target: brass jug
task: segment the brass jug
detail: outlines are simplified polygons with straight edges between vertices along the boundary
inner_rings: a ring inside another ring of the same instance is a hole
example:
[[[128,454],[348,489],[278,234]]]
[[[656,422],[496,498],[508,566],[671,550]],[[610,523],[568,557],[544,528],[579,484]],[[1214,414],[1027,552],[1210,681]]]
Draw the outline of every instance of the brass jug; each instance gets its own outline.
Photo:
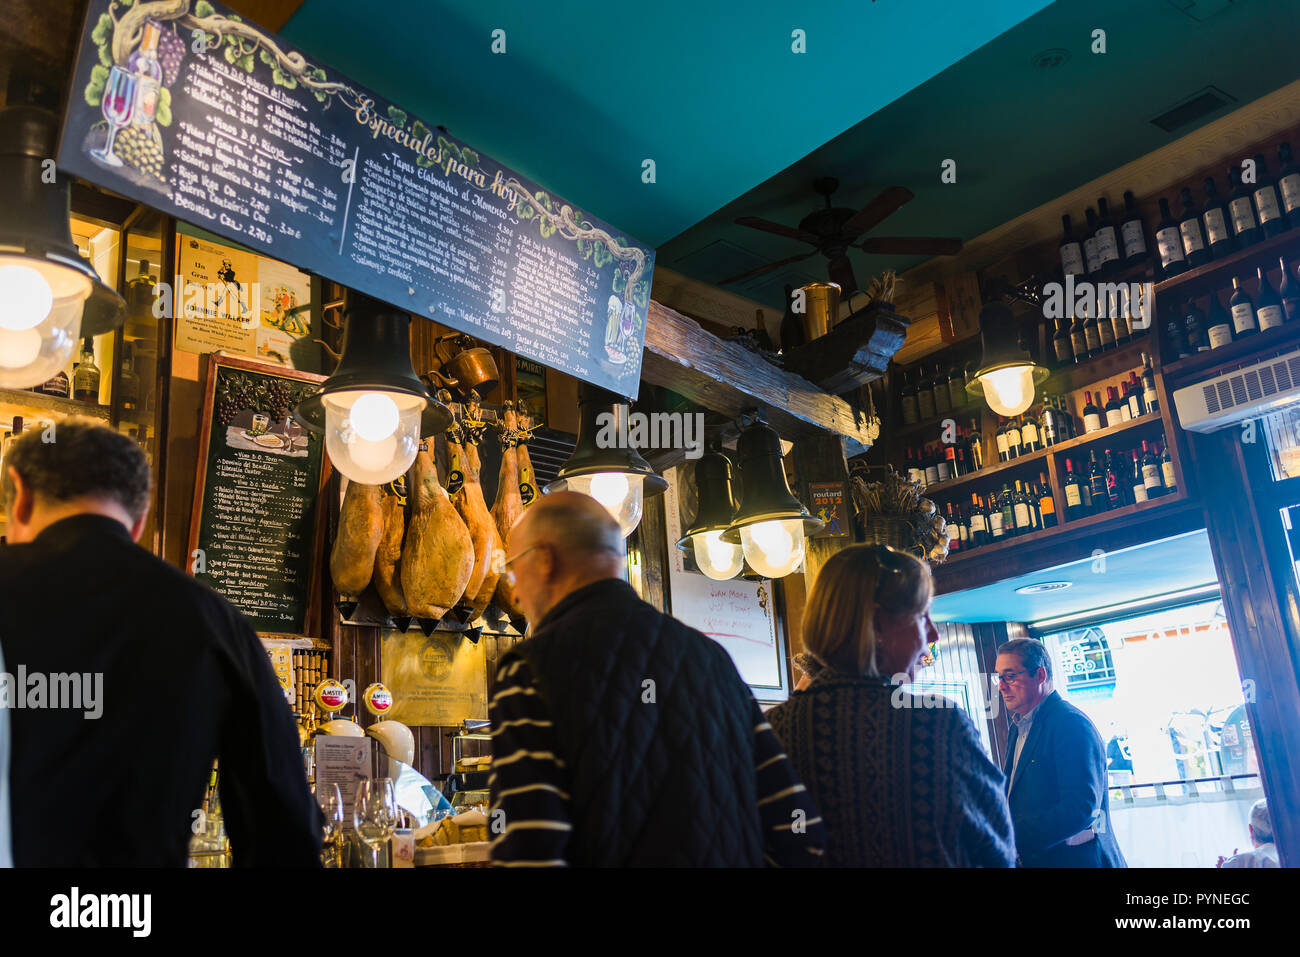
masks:
[[[430,370],[427,376],[438,386],[466,394],[473,391],[485,396],[495,388],[499,380],[499,374],[495,361],[487,348],[473,346],[473,339],[461,333],[453,333],[441,337],[435,341],[434,352],[439,364],[438,369]]]
[[[802,317],[805,337],[805,341],[810,341],[826,334],[838,321],[841,287],[835,283],[814,282],[800,287],[805,295],[805,310]]]

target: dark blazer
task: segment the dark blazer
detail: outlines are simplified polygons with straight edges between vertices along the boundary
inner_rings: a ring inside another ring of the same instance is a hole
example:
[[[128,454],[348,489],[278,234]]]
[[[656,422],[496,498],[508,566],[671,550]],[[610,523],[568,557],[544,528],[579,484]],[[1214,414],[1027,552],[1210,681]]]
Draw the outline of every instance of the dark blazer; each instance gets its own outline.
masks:
[[[1011,775],[1019,729],[1011,723],[1004,771],[1010,784],[1008,797],[1021,867],[1127,867],[1114,837],[1110,822],[1104,747],[1098,732],[1085,714],[1054,692],[1038,704],[1014,779]],[[1081,845],[1069,846],[1064,841],[1093,824],[1097,837]]]

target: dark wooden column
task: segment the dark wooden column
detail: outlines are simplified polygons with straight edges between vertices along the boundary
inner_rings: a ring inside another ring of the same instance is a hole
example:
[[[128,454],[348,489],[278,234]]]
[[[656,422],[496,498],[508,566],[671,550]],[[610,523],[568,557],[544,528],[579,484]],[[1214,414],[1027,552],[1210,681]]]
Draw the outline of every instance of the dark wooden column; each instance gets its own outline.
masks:
[[[806,506],[811,502],[810,485],[814,483],[838,482],[844,484],[846,501],[848,501],[848,470],[843,437],[825,432],[797,437],[791,452],[795,474],[794,490],[796,495]],[[804,583],[806,593],[810,594],[817,576],[825,562],[837,552],[855,542],[851,533],[843,537],[810,537],[806,543]],[[790,654],[796,654],[804,649],[796,628],[791,631]]]

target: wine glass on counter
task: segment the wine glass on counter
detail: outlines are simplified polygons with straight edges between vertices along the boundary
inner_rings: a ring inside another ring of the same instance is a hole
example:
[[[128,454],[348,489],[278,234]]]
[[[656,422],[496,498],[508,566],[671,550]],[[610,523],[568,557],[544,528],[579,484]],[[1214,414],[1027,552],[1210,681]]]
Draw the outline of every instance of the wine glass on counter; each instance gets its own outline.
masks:
[[[324,784],[318,782],[315,787],[315,797],[322,814],[322,837],[323,845],[321,857],[322,866],[328,868],[341,868],[341,854],[344,818],[342,797],[337,783]]]
[[[397,825],[398,812],[392,778],[370,778],[360,783],[353,814],[355,831],[371,851],[372,861],[371,867],[379,868],[379,852],[391,837]]]

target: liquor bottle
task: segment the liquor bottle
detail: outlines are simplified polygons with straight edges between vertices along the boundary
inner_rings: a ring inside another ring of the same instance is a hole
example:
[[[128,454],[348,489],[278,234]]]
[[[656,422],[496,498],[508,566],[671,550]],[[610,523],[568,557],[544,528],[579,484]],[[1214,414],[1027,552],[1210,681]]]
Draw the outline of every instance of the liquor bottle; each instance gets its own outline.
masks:
[[[1162,279],[1167,279],[1185,272],[1187,268],[1181,235],[1177,222],[1171,214],[1168,200],[1162,197],[1159,201],[1161,217],[1156,229],[1156,239]]]
[[[1135,504],[1139,504],[1148,500],[1148,494],[1146,490],[1138,449],[1131,450],[1132,464],[1130,479],[1131,485],[1131,496]]]
[[[1086,516],[1087,512],[1084,505],[1083,498],[1082,486],[1079,476],[1075,473],[1073,461],[1067,458],[1066,463],[1066,473],[1064,481],[1065,507],[1066,521],[1074,521]]]
[[[958,518],[954,513],[954,508],[953,503],[949,502],[946,506],[947,540],[949,554],[960,551],[961,545]]]
[[[1226,208],[1218,196],[1214,179],[1208,176],[1204,181],[1206,196],[1205,202],[1202,208],[1201,217],[1204,228],[1204,235],[1213,258],[1218,259],[1232,252],[1234,244],[1229,220]]]
[[[1089,482],[1092,506],[1095,513],[1110,509],[1106,472],[1098,458],[1096,450],[1090,452],[1089,469]]]
[[[123,342],[119,368],[119,379],[117,385],[119,392],[121,408],[126,411],[133,411],[137,409],[139,396],[139,380],[134,368],[133,345],[129,342]]]
[[[936,468],[939,482],[945,482],[956,476],[953,470],[953,447],[945,443],[941,443],[936,449]]]
[[[1008,533],[1008,529],[1004,528],[1004,513],[997,492],[993,491],[989,494],[987,502],[987,517],[990,541],[1000,541]]]
[[[918,460],[914,453],[914,450],[909,446],[906,450],[906,471],[909,481],[915,481],[924,484],[924,472],[923,467],[918,467]]]
[[[1029,507],[1032,530],[1038,531],[1043,529],[1040,501],[1041,494],[1033,481],[1025,481],[1025,493]]]
[[[779,336],[783,353],[788,353],[792,350],[806,343],[804,327],[801,318],[793,312],[793,285],[785,285],[785,297],[786,307],[779,325]],[[904,424],[913,424],[906,419],[906,406],[904,406]],[[905,372],[903,376],[905,383],[907,378]]]
[[[969,519],[970,531],[969,538],[972,545],[977,548],[987,544],[991,538],[986,510],[982,504],[978,493],[972,493]]]
[[[1210,311],[1206,321],[1207,337],[1207,343],[1211,349],[1219,348],[1230,343],[1233,339],[1232,328],[1232,318],[1224,308],[1217,293],[1210,295]]]
[[[1181,191],[1183,210],[1179,224],[1179,228],[1188,267],[1193,269],[1211,260],[1211,255],[1205,243],[1201,227],[1200,216],[1193,202],[1190,188],[1184,187]]]
[[[1266,157],[1261,153],[1255,155],[1256,179],[1253,197],[1256,215],[1265,238],[1278,235],[1286,229],[1285,220],[1272,177],[1268,174]]]
[[[1180,311],[1171,311],[1166,313],[1164,318],[1165,340],[1167,344],[1168,358],[1185,358],[1191,353],[1184,335],[1184,326]]]
[[[1083,312],[1085,317],[1084,322],[1084,331],[1089,359],[1099,354],[1101,350],[1101,341],[1098,329],[1098,318],[1093,314],[1089,304],[1085,302]]]
[[[1085,434],[1100,430],[1103,426],[1100,409],[1094,404],[1092,391],[1085,391],[1086,400],[1083,411],[1084,430]]]
[[[1014,522],[1017,534],[1024,534],[1033,530],[1034,523],[1029,498],[1022,484],[1021,480],[1017,479],[1012,497]]]
[[[960,504],[954,505],[954,510],[957,517],[957,525],[959,548],[964,550],[970,547],[969,536],[969,519],[964,508]]]
[[[1087,228],[1083,242],[1085,264],[1088,276],[1094,276],[1101,272],[1102,265],[1099,254],[1096,234],[1098,227],[1097,218],[1093,209],[1089,207],[1086,211]]]
[[[1088,358],[1088,345],[1083,316],[1075,313],[1070,328],[1070,340],[1075,364],[1081,363]]]
[[[161,88],[162,68],[158,58],[158,47],[161,36],[161,27],[156,21],[146,20],[143,26],[143,35],[140,45],[128,58],[127,65],[130,72],[136,74],[136,86],[134,94],[135,105],[131,120],[133,126],[147,128],[154,124]]]
[[[937,484],[939,480],[939,462],[938,458],[934,453],[932,447],[925,447],[923,451],[923,464],[925,483],[927,487]]]
[[[1292,321],[1300,315],[1300,285],[1292,276],[1284,257],[1280,257],[1279,261],[1282,277],[1279,289],[1279,293],[1284,309],[1284,317],[1287,322]]]
[[[1007,427],[1006,422],[1003,418],[999,417],[997,427],[995,433],[995,445],[998,455],[999,462],[1005,462],[1010,460],[1010,455],[1007,447],[1006,432]]]
[[[1054,446],[1065,439],[1059,412],[1056,408],[1051,397],[1045,395],[1039,422],[1039,431],[1044,448]]]
[[[947,376],[937,363],[934,376],[932,389],[936,415],[945,415],[952,410]]]
[[[1122,406],[1116,388],[1112,386],[1107,386],[1107,401],[1104,406],[1106,427],[1122,424]]]
[[[926,421],[934,417],[936,413],[932,380],[925,376],[923,369],[918,368],[917,373],[921,377],[918,386],[918,410],[920,421]]]
[[[1280,167],[1277,180],[1277,186],[1284,212],[1291,228],[1300,227],[1300,171],[1293,158],[1290,142],[1285,142],[1279,145],[1278,155]]]
[[[1259,288],[1255,305],[1258,328],[1262,332],[1284,325],[1285,317],[1281,299],[1269,282],[1261,267],[1257,267],[1257,273]]]
[[[7,461],[9,456],[10,445],[22,435],[24,430],[24,422],[22,416],[16,415],[12,417],[11,430],[6,432],[2,442],[0,442],[0,461]]]
[[[1058,248],[1062,267],[1063,277],[1070,275],[1080,276],[1085,274],[1085,264],[1082,246],[1074,236],[1069,215],[1062,215],[1063,238]]]
[[[983,468],[982,439],[976,419],[972,419],[970,430],[967,437],[967,446],[971,471],[977,471]]]
[[[1145,225],[1138,210],[1134,195],[1131,191],[1125,191],[1124,196],[1125,210],[1121,233],[1124,249],[1124,257],[1126,265],[1134,265],[1147,257],[1149,252],[1145,235]]]
[[[1159,403],[1154,381],[1154,373],[1148,354],[1142,353],[1143,367],[1141,378],[1143,389],[1143,403],[1147,413],[1159,413]]]
[[[77,401],[98,404],[101,378],[101,373],[94,361],[92,337],[84,337],[81,352],[73,379],[73,398]]]
[[[1107,200],[1103,197],[1098,199],[1098,225],[1095,235],[1101,271],[1105,274],[1110,274],[1120,263],[1120,252],[1115,225],[1109,209]]]
[[[1028,454],[1039,450],[1043,447],[1038,427],[1037,419],[1030,413],[1022,417],[1020,429],[1021,443],[1021,454]]]
[[[1016,523],[1015,510],[1015,502],[1009,485],[1004,482],[1003,490],[998,500],[1001,509],[1003,536],[1013,536],[1019,533]]]
[[[1190,299],[1184,304],[1183,312],[1184,316],[1184,333],[1189,353],[1195,353],[1209,351],[1210,347],[1205,332],[1205,318],[1197,308],[1194,300]]]
[[[1113,451],[1106,449],[1101,461],[1102,466],[1105,477],[1107,497],[1107,505],[1110,510],[1122,507],[1127,503],[1126,497],[1122,491],[1119,472],[1115,465]]]
[[[1018,420],[1008,420],[1005,436],[1008,455],[1010,459],[1016,458],[1023,454],[1022,443],[1022,436]]]
[[[1141,474],[1143,485],[1148,499],[1158,498],[1164,494],[1164,487],[1158,459],[1149,446],[1148,441],[1142,440]]]
[[[919,421],[918,400],[915,379],[907,372],[902,372],[901,376],[903,385],[900,394],[900,407],[903,425],[914,425]]]
[[[1132,335],[1135,339],[1140,332],[1145,333],[1150,326],[1154,313],[1153,304],[1146,302],[1146,294],[1147,286],[1143,284],[1138,287],[1138,293],[1135,302],[1130,294],[1126,302],[1126,315],[1133,330]],[[1137,325],[1133,326],[1136,320]]]
[[[1045,529],[1055,528],[1059,521],[1056,511],[1055,502],[1046,474],[1040,472],[1039,483],[1039,511],[1041,518],[1041,526]]]
[[[1176,491],[1177,485],[1173,460],[1167,444],[1166,444],[1160,456],[1162,481],[1166,493],[1172,493]]]
[[[1129,342],[1132,337],[1132,333],[1128,318],[1129,308],[1128,302],[1129,290],[1127,285],[1121,285],[1110,293],[1109,312],[1113,335],[1116,346],[1121,346]]]
[[[1135,372],[1130,371],[1128,398],[1131,418],[1138,418],[1147,413],[1142,393],[1142,387],[1138,380]]]
[[[1109,301],[1102,302],[1099,296],[1098,303],[1097,329],[1101,352],[1114,348],[1116,344],[1113,325],[1109,316]]]
[[[1239,171],[1234,167],[1230,167],[1228,173],[1231,186],[1228,205],[1231,223],[1237,248],[1243,249],[1258,241],[1260,237],[1260,231],[1255,216],[1252,191],[1247,184],[1242,183]]]
[[[1130,383],[1121,379],[1121,383],[1117,390],[1120,404],[1121,418],[1123,422],[1128,422],[1133,418],[1130,400]]]
[[[1259,331],[1256,322],[1254,304],[1237,276],[1232,278],[1234,291],[1229,300],[1229,310],[1233,323],[1234,339],[1253,334]]]
[[[969,399],[965,387],[965,382],[959,363],[954,359],[950,368],[948,378],[949,403],[951,409],[955,410],[965,405]]]
[[[1074,355],[1071,343],[1069,328],[1069,320],[1063,317],[1056,320],[1056,330],[1052,340],[1054,353],[1058,367],[1064,367],[1074,363]]]

